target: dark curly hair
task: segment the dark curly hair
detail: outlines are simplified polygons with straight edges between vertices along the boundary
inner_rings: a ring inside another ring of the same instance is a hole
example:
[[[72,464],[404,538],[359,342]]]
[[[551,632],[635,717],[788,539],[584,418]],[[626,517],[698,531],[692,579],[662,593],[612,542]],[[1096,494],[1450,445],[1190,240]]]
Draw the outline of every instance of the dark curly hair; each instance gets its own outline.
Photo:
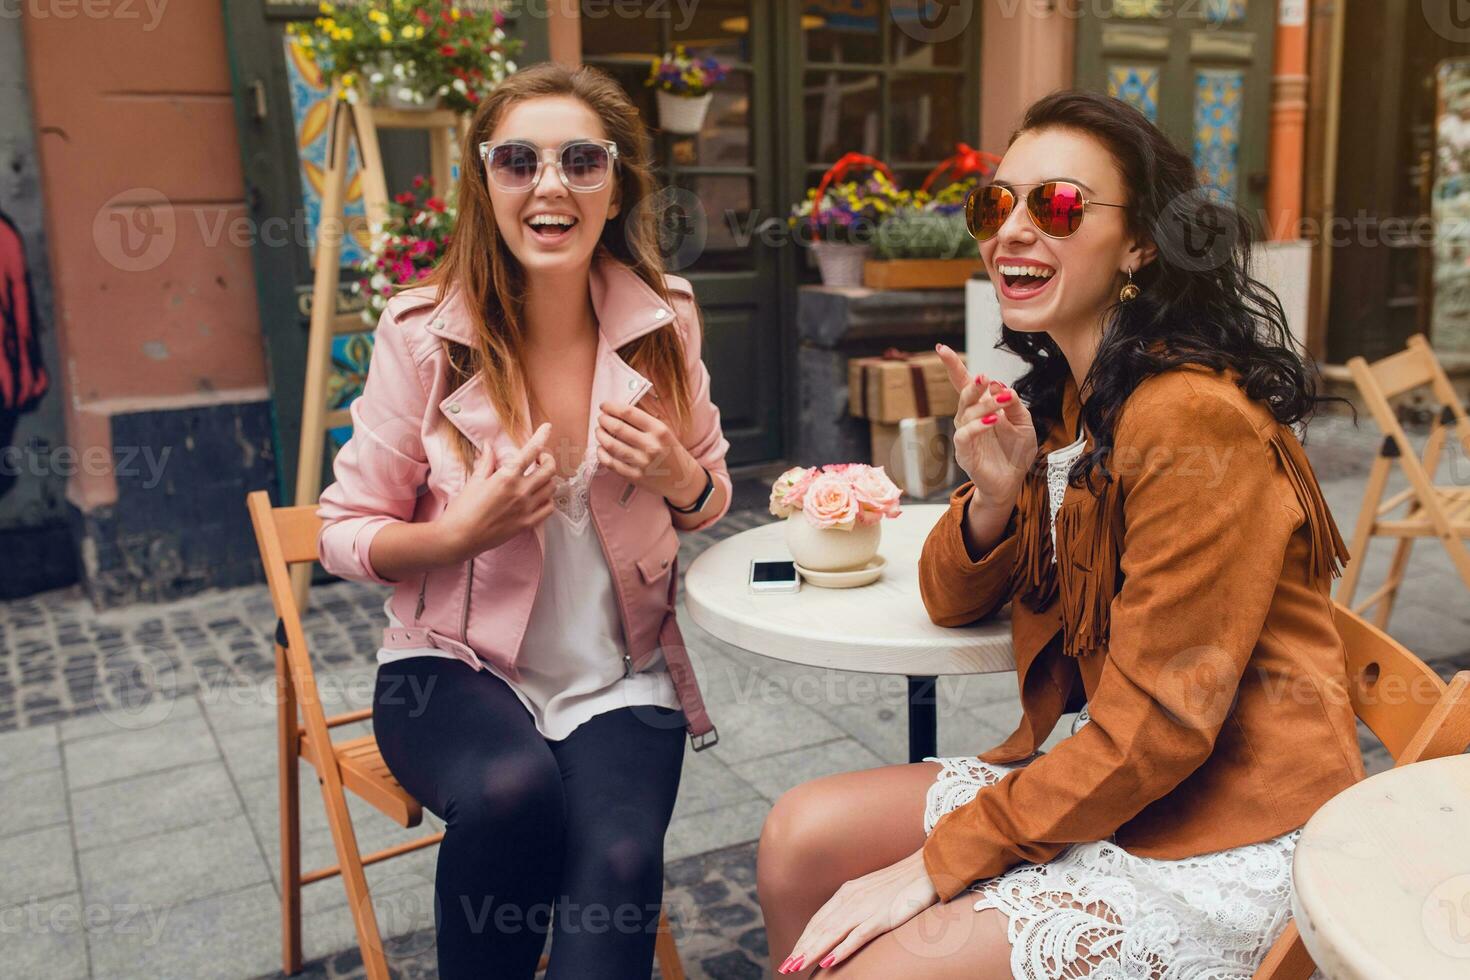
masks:
[[[1093,136],[1110,152],[1123,178],[1127,200],[1126,220],[1129,232],[1158,246],[1155,259],[1133,273],[1141,294],[1128,303],[1115,302],[1105,311],[1102,337],[1083,383],[1083,420],[1094,439],[1094,450],[1076,460],[1069,475],[1072,485],[1112,480],[1107,465],[1117,421],[1128,396],[1147,378],[1187,363],[1237,370],[1247,396],[1265,403],[1280,422],[1289,425],[1309,418],[1319,402],[1344,399],[1319,396],[1315,364],[1291,335],[1279,297],[1248,273],[1254,231],[1245,212],[1199,183],[1193,162],[1136,108],[1118,99],[1091,92],[1069,90],[1052,93],[1031,105],[1009,142],[1028,132],[1060,127]],[[1047,333],[1016,331],[1004,326],[998,347],[1018,354],[1031,369],[1013,385],[1032,412],[1040,441],[1060,419],[1062,392],[1071,370],[1060,349]]]

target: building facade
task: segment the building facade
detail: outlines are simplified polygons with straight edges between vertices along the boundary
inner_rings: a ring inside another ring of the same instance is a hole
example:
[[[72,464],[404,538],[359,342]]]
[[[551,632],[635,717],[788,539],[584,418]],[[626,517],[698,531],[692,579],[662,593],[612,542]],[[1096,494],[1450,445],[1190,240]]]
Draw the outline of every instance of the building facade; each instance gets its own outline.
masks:
[[[702,244],[670,259],[696,286],[706,317],[706,354],[736,466],[793,458],[816,402],[846,404],[846,393],[820,390],[804,366],[798,294],[817,279],[809,252],[786,233],[786,211],[846,152],[878,156],[913,185],[960,144],[999,154],[1027,103],[1059,87],[1088,87],[1133,102],[1193,154],[1203,183],[1255,214],[1299,293],[1303,340],[1329,366],[1358,353],[1380,357],[1421,328],[1448,350],[1470,351],[1470,287],[1462,239],[1436,235],[1384,243],[1387,221],[1449,226],[1470,216],[1464,173],[1470,154],[1470,29],[1447,0],[1256,0],[517,0],[505,6],[523,63],[550,58],[608,69],[646,112],[659,175]],[[157,598],[253,579],[257,569],[242,498],[249,489],[293,487],[325,135],[318,124],[326,86],[285,25],[316,15],[315,4],[254,0],[148,5],[36,1],[0,25],[0,115],[6,122],[0,204],[31,276],[30,327],[46,381],[30,400],[17,401],[9,443],[51,462],[18,470],[0,494],[0,532],[24,546],[29,559],[10,591],[23,593],[78,576],[99,605]],[[715,56],[731,70],[697,136],[662,132],[646,77],[650,58],[678,43]],[[337,339],[333,397],[344,406],[360,385],[372,344],[366,333]],[[429,169],[426,147],[406,134],[387,134],[382,145],[391,185]],[[1343,219],[1362,211],[1365,230],[1333,238]],[[346,242],[346,260],[362,250],[361,238]]]

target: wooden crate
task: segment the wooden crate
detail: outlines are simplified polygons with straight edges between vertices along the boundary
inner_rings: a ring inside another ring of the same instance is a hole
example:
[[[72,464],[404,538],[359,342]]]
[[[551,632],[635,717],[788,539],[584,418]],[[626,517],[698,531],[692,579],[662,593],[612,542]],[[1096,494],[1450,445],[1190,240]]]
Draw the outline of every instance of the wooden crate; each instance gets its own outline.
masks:
[[[958,258],[954,259],[905,259],[869,260],[864,263],[863,286],[875,289],[932,289],[963,288],[967,280],[984,271],[984,264],[980,259]]]

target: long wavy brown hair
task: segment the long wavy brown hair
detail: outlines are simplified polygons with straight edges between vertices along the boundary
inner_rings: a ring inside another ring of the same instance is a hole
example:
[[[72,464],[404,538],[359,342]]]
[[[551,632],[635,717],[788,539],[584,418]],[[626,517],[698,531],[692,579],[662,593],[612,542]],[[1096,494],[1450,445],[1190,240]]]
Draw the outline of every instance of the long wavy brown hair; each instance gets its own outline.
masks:
[[[458,184],[456,225],[444,256],[428,277],[415,284],[436,286],[436,301],[441,301],[453,286],[462,288],[476,329],[473,347],[447,342],[450,389],[456,388],[480,372],[490,398],[507,429],[523,440],[529,437],[530,419],[522,417],[522,398],[527,392],[519,356],[526,330],[523,305],[525,273],[498,230],[478,145],[489,138],[512,104],[540,97],[565,96],[578,99],[594,112],[619,151],[615,174],[620,192],[619,214],[607,221],[593,260],[608,254],[627,265],[667,303],[663,263],[658,244],[655,209],[643,204],[657,190],[647,155],[643,120],[619,84],[606,73],[588,66],[570,68],[550,61],[522,69],[505,80],[476,108],[460,150],[462,180]],[[676,325],[671,322],[623,345],[617,353],[653,383],[665,422],[682,432],[691,412],[683,345]],[[452,426],[460,458],[468,464],[475,450]]]

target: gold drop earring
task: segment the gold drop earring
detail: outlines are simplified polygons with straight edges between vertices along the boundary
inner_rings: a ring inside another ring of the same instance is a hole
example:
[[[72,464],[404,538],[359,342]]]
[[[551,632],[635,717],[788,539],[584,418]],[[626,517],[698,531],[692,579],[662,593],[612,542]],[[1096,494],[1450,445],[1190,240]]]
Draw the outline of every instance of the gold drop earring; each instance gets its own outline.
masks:
[[[1125,303],[1129,302],[1137,298],[1140,292],[1139,288],[1133,281],[1132,269],[1126,270],[1128,278],[1127,282],[1121,289],[1119,295],[1119,301]]]

